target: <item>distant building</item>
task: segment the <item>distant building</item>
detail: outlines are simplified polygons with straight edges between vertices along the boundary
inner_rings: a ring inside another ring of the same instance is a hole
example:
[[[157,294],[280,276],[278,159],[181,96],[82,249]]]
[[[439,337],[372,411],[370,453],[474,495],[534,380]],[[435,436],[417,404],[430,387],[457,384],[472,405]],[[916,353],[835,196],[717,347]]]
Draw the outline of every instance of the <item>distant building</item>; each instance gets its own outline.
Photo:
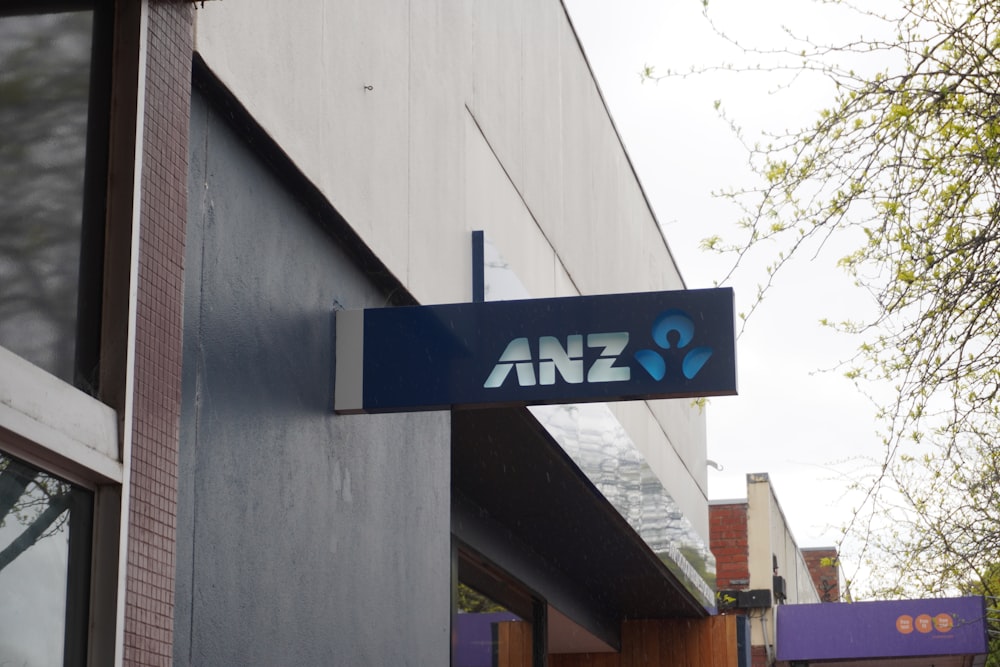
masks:
[[[744,614],[750,619],[753,667],[766,667],[775,661],[775,608],[784,604],[803,604],[839,601],[840,571],[836,548],[799,549],[766,473],[747,474],[747,498],[743,500],[719,500],[710,502],[710,544],[717,561],[717,587],[720,612]]]
[[[843,595],[842,572],[836,547],[798,548],[767,474],[747,474],[747,499],[713,501],[710,505],[710,543],[717,560],[719,613],[745,617],[750,623],[750,664],[754,667],[807,667],[811,664],[861,665],[985,665],[988,614],[983,597],[852,602]]]
[[[831,602],[850,601],[842,599],[842,570],[840,566],[838,550],[834,547],[813,547],[800,549],[813,579],[813,583],[820,596],[821,602]]]

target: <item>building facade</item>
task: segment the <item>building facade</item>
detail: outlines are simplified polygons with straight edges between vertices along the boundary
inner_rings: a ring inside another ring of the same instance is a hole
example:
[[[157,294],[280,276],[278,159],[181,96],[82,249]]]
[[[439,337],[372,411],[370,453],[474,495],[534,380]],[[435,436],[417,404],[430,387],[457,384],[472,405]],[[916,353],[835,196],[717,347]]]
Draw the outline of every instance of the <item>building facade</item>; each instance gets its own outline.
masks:
[[[17,664],[168,664],[172,651],[182,316],[182,298],[190,76],[193,7],[185,3],[118,3],[114,2],[0,3],[3,128],[3,255],[0,259],[0,363],[0,510],[4,527],[3,614],[0,655]]]
[[[4,208],[0,236],[0,600],[0,658],[31,664],[107,665],[284,664],[461,664],[469,640],[458,615],[503,611],[515,618],[490,624],[492,647],[537,664],[618,664],[655,646],[664,663],[737,664],[734,625],[714,615],[715,560],[709,547],[704,413],[685,399],[527,408],[516,406],[345,416],[333,412],[337,312],[365,308],[685,289],[683,282],[603,101],[562,2],[360,1],[296,3],[62,0],[0,3],[0,103]]]

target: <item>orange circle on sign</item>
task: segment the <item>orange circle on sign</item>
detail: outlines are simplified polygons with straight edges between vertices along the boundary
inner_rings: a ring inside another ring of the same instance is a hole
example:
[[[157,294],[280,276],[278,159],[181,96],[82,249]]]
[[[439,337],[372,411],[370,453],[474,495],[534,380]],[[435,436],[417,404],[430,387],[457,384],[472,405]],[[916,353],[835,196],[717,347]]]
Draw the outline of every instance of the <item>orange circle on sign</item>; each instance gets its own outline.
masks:
[[[954,626],[953,618],[949,614],[941,613],[934,617],[934,626],[939,632],[946,633],[951,631]]]
[[[913,618],[908,615],[900,615],[896,621],[896,630],[902,634],[910,634],[913,630]]]
[[[933,622],[931,617],[927,614],[921,614],[915,619],[914,624],[917,631],[921,633],[929,633],[933,628]]]

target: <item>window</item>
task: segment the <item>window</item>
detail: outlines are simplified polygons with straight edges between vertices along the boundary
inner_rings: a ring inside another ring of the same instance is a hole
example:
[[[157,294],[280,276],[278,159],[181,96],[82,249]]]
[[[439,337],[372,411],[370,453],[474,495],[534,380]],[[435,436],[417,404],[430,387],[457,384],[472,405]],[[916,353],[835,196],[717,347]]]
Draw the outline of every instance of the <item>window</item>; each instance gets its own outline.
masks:
[[[111,664],[116,649],[122,466],[118,425],[125,379],[118,357],[121,337],[108,335],[107,356],[101,360],[101,324],[127,322],[127,308],[119,294],[128,292],[127,264],[130,233],[107,234],[108,219],[130,231],[131,215],[108,215],[111,200],[129,212],[134,158],[132,97],[137,76],[121,73],[119,89],[118,153],[124,154],[118,186],[109,189],[112,65],[114,52],[119,70],[135,67],[139,14],[112,0],[0,0],[0,390],[8,403],[0,413],[0,665],[68,665]],[[115,21],[124,21],[125,31],[116,30]],[[104,303],[105,286],[113,291]]]
[[[32,3],[32,13],[49,5],[70,11],[13,15],[10,7],[0,1],[0,345],[62,379],[94,394],[100,314],[101,274],[107,164],[107,97],[109,40],[95,37],[95,28],[104,29],[103,14],[87,6],[95,3]]]
[[[505,667],[543,664],[545,659],[545,604],[534,596],[512,577],[470,550],[460,549],[457,555],[457,575],[453,629],[452,667]]]
[[[39,666],[85,665],[93,501],[91,492],[46,473],[0,451],[0,601],[0,664]]]
[[[453,667],[498,667],[510,664],[523,664],[523,660],[531,660],[531,624],[486,596],[463,583],[458,584],[458,605],[455,627],[456,644],[452,663]]]

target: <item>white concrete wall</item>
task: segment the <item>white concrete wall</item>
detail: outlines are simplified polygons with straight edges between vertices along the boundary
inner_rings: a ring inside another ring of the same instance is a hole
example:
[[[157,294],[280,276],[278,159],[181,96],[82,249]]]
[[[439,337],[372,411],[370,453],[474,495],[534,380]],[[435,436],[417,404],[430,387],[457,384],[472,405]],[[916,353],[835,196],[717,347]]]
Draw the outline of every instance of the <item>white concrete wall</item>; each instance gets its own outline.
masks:
[[[471,293],[470,231],[480,229],[494,242],[533,295],[544,296],[680,289],[683,284],[606,109],[560,0],[507,0],[500,2],[449,0],[293,0],[241,0],[200,4],[196,16],[196,48],[207,63],[403,283],[424,303],[468,301]],[[617,405],[614,410],[704,540],[708,542],[707,485],[704,416],[686,400]]]
[[[748,525],[748,540],[750,589],[773,589],[773,558],[777,557],[778,575],[786,579],[787,604],[799,604],[820,603],[821,599],[813,583],[806,563],[796,543],[767,474],[758,473],[747,475]],[[769,609],[766,614],[767,643],[774,645],[774,613]],[[761,645],[765,640],[761,625],[755,622],[752,626],[752,644]]]

